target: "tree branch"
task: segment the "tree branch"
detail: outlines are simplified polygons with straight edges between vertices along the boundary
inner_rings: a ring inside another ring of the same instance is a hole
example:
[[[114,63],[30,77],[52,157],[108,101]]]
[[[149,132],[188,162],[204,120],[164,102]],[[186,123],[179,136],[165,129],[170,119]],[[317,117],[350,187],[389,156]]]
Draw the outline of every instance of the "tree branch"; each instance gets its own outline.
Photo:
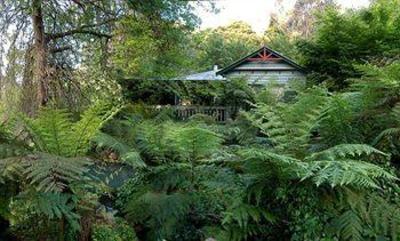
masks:
[[[72,30],[60,33],[50,34],[46,37],[48,37],[48,39],[53,40],[77,34],[82,34],[93,35],[100,38],[111,38],[112,36],[112,35],[99,32],[91,30],[79,29],[76,29]]]
[[[51,33],[47,34],[47,39],[49,40],[53,40],[76,34],[84,34],[93,35],[97,37],[104,38],[110,38],[113,36],[112,35],[104,33],[99,32],[94,30],[90,30],[90,28],[98,27],[117,20],[117,18],[111,18],[104,21],[95,24],[83,25],[75,29],[74,29],[59,33]]]

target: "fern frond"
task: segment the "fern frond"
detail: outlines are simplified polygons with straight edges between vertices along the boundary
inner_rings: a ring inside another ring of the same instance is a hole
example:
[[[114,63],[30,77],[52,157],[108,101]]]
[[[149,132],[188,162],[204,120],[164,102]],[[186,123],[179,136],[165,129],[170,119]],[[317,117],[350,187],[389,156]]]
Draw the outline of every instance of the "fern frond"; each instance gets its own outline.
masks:
[[[144,168],[147,166],[146,164],[141,157],[139,152],[133,150],[126,153],[121,157],[122,162],[127,164],[135,168]]]
[[[64,110],[48,109],[45,108],[41,110],[37,118],[33,119],[26,117],[22,116],[21,119],[24,125],[25,130],[28,132],[35,146],[34,148],[39,151],[44,152],[51,153],[57,155],[68,155],[71,151],[72,139],[71,130],[72,126],[70,114]]]
[[[236,206],[230,209],[232,210],[226,213],[225,214],[224,220],[222,222],[223,226],[225,224],[234,222],[238,224],[240,228],[246,229],[246,228],[250,222],[260,223],[263,219],[269,222],[273,223],[275,220],[275,216],[266,210],[261,207],[259,207],[243,203],[238,204],[240,205],[234,205]]]
[[[277,154],[273,152],[261,149],[253,148],[248,148],[250,149],[245,149],[240,152],[241,156],[245,157],[245,162],[253,160],[272,161],[276,161],[279,163],[286,164],[290,164],[300,162],[300,160],[291,157],[286,155]]]
[[[376,237],[383,237],[387,240],[397,240],[400,235],[400,209],[397,203],[383,197],[377,192],[368,193],[362,192],[354,192],[347,189],[345,190],[347,204],[345,204],[344,211],[334,222],[336,228],[339,236],[344,240],[365,240],[365,238],[360,235],[368,233]]]
[[[398,102],[392,109],[392,116],[393,116],[395,120],[399,121],[400,119],[400,105]]]
[[[74,123],[71,128],[74,135],[72,140],[73,146],[74,156],[78,156],[86,153],[90,146],[89,143],[96,135],[104,124],[120,111],[121,106],[113,107],[111,103],[99,102],[88,109],[83,113],[79,121]]]
[[[71,226],[72,230],[76,231],[80,229],[79,218],[74,209],[75,208],[75,204],[73,200],[73,196],[69,194],[55,193],[48,192],[46,193],[30,192],[26,192],[18,195],[16,199],[12,205],[17,206],[22,208],[22,210],[29,208],[29,213],[38,215],[42,215],[46,217],[50,220],[59,220],[64,217]],[[21,215],[14,215],[16,218],[25,216]],[[19,207],[18,209],[12,212],[18,212]]]
[[[372,145],[375,146],[377,145],[385,139],[390,138],[399,138],[400,136],[400,128],[389,128],[383,131],[373,140]]]
[[[128,152],[132,149],[132,147],[124,142],[115,137],[105,133],[97,133],[92,140],[96,145],[97,149],[106,149],[114,151],[121,155],[122,154],[124,154]]]
[[[392,238],[392,240],[397,240],[400,236],[400,209],[398,205],[394,204],[387,200],[375,194],[371,194],[365,198],[367,207],[367,212],[368,216],[367,220],[370,220],[372,226],[376,230],[374,231],[382,235],[386,235]]]
[[[191,165],[187,163],[175,163],[169,164],[162,165],[152,168],[150,173],[148,174],[148,178],[150,181],[150,186],[155,190],[173,190],[182,187],[180,188],[186,187],[186,188],[190,186],[189,180],[191,176]]]
[[[44,192],[62,192],[72,182],[81,180],[84,173],[88,171],[87,167],[90,165],[90,160],[83,158],[69,158],[43,153],[39,153],[37,154],[30,155],[24,158],[23,164],[25,168],[24,174],[30,183],[36,186],[36,190]]]
[[[208,155],[212,154],[220,145],[223,139],[215,133],[209,130],[203,128],[197,127],[182,127],[174,130],[171,130],[169,134],[168,139],[172,145],[183,159],[188,160],[194,161],[203,158]]]
[[[258,174],[266,175],[272,171],[275,171],[277,175],[284,176],[290,179],[293,178],[295,179],[300,178],[307,174],[308,169],[308,165],[300,160],[291,157],[286,155],[277,154],[273,152],[261,149],[251,148],[252,149],[247,149],[240,152],[240,155],[244,158],[243,163],[245,169],[249,173],[253,175],[260,175]]]
[[[281,153],[287,153],[297,157],[304,157],[306,151],[312,137],[312,133],[319,125],[320,120],[329,105],[331,100],[323,90],[316,88],[300,95],[294,104],[280,103],[274,106],[258,105],[249,119],[255,126],[259,127],[262,133],[266,135],[273,144],[275,150]]]
[[[365,239],[362,237],[363,229],[363,223],[360,217],[354,211],[350,210],[349,210],[345,212],[337,219],[336,224],[339,231],[339,235],[343,238],[341,240],[357,241],[361,241]]]
[[[314,161],[309,164],[309,173],[302,178],[303,180],[311,178],[318,187],[323,184],[327,184],[332,187],[339,186],[348,186],[346,185],[365,188],[379,188],[378,182],[380,179],[393,180],[397,180],[397,178],[379,166],[369,163],[360,161],[350,160],[344,160],[342,161]]]
[[[126,210],[128,218],[134,223],[143,222],[145,219],[152,228],[153,235],[158,239],[164,239],[169,237],[174,233],[176,228],[179,224],[179,222],[183,220],[190,210],[190,206],[192,202],[192,198],[190,196],[183,193],[173,193],[169,194],[149,191],[143,191],[135,194],[131,196],[131,200],[128,204]]]
[[[21,156],[26,154],[30,152],[30,149],[23,143],[21,143],[17,141],[8,141],[10,142],[6,142],[0,143],[0,159],[4,159],[5,158]]]
[[[368,145],[364,144],[340,144],[323,151],[316,153],[311,154],[311,155],[306,158],[306,161],[321,160],[329,160],[334,161],[339,159],[343,159],[348,157],[352,158],[356,157],[360,157],[364,155],[368,156],[374,154],[385,156],[387,156],[388,155]]]
[[[138,130],[137,131],[135,140],[137,149],[139,150],[142,155],[147,157],[153,161],[162,161],[166,159],[165,156],[170,149],[167,142],[165,137],[168,131],[175,126],[177,126],[172,123],[158,124],[148,121],[150,122],[143,122],[137,126]]]
[[[14,180],[21,176],[24,171],[23,165],[21,165],[21,158],[19,157],[10,157],[12,158],[8,158],[0,159],[0,183],[4,184],[6,180]]]
[[[257,236],[257,234],[262,233],[262,227],[266,222],[269,226],[274,223],[276,219],[276,217],[263,207],[255,206],[244,203],[240,203],[232,206],[228,211],[224,213],[224,218],[222,221],[222,225],[227,229],[230,234],[229,240],[246,240],[252,236]]]

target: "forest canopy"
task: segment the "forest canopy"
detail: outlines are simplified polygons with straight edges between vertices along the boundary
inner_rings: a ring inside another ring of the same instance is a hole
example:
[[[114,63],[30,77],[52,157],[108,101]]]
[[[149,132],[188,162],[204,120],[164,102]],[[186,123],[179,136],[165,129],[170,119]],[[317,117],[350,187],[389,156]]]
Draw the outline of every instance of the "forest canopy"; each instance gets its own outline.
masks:
[[[21,241],[173,241],[256,241],[267,240],[290,241],[314,240],[327,241],[375,241],[400,240],[399,162],[400,156],[400,0],[373,0],[366,8],[346,9],[333,0],[297,0],[290,12],[281,11],[279,3],[263,33],[255,32],[247,22],[239,21],[214,28],[201,29],[198,9],[219,13],[214,1],[148,0],[131,1],[85,0],[2,0],[0,8],[0,240]],[[212,81],[180,81],[177,77],[227,66],[265,45],[299,64],[306,75],[304,82],[299,80],[284,84],[273,81],[257,86],[244,77]],[[224,111],[224,119],[218,119],[212,111],[187,116],[179,115],[179,110],[197,110],[202,108]]]

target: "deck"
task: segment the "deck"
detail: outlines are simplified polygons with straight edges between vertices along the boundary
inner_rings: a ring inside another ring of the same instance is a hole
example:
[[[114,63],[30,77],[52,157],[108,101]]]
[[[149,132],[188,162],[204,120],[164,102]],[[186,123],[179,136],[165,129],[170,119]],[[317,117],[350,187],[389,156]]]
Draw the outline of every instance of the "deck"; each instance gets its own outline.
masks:
[[[207,106],[187,105],[173,105],[175,106],[161,107],[163,108],[167,108],[171,109],[174,113],[177,119],[182,120],[187,120],[192,116],[197,114],[201,114],[206,115],[213,117],[215,121],[220,122],[225,122],[230,119],[232,118],[232,109],[231,107],[219,106]]]

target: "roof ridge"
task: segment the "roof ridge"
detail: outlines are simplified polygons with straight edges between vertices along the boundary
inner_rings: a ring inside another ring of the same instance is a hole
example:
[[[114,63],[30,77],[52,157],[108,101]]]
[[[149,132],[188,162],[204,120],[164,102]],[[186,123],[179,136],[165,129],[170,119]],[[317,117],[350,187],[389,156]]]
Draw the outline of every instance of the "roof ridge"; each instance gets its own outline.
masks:
[[[264,44],[262,47],[244,57],[225,67],[220,70],[215,74],[220,75],[221,75],[238,66],[247,61],[248,61],[248,59],[264,50],[267,50],[272,53],[279,56],[281,58],[287,63],[299,70],[304,71],[304,68],[289,58],[278,52],[270,48]]]

